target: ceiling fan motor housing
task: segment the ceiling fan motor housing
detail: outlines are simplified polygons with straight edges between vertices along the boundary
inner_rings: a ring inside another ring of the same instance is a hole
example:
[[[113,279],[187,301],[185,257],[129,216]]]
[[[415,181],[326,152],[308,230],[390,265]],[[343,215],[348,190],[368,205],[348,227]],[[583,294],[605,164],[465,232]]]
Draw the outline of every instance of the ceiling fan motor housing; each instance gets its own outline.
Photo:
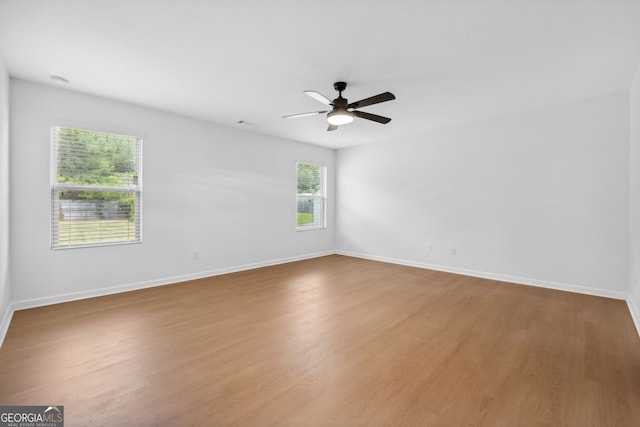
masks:
[[[340,95],[338,98],[334,99],[332,103],[334,107],[334,111],[336,109],[342,109],[346,110],[348,107],[348,100],[344,98]]]

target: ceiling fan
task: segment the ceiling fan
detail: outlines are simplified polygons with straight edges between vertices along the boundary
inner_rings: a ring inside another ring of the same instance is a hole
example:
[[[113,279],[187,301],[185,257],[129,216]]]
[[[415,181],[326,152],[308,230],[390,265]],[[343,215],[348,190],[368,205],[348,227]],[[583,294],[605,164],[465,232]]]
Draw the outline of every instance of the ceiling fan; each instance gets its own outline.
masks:
[[[389,123],[392,119],[382,116],[357,110],[359,108],[387,101],[394,100],[395,96],[391,92],[386,92],[348,104],[348,99],[342,97],[342,93],[348,85],[344,82],[336,82],[334,85],[335,90],[339,92],[339,96],[332,101],[318,92],[314,91],[304,91],[305,94],[318,101],[328,106],[333,106],[331,111],[327,110],[296,114],[283,116],[283,118],[294,118],[327,113],[327,121],[329,124],[327,131],[334,131],[341,125],[351,123],[355,117],[361,118],[377,122],[383,124]]]

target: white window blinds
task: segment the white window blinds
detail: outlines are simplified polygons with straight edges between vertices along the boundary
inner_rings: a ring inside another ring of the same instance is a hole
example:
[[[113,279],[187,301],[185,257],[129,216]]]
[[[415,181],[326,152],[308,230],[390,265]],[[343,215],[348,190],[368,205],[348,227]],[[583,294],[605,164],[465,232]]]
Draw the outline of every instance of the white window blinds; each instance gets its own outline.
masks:
[[[141,167],[142,137],[99,132],[60,126],[53,126],[51,130],[52,152],[51,195],[51,248],[64,248],[141,242],[142,171]]]
[[[297,230],[305,230],[322,228],[326,227],[326,167],[319,165],[301,163],[297,163],[297,183],[296,206],[296,224]]]

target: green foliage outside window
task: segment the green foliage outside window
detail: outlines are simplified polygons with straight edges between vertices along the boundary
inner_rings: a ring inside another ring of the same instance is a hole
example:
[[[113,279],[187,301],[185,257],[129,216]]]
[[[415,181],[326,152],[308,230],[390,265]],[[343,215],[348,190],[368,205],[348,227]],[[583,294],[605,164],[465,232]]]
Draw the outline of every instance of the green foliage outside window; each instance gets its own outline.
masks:
[[[66,128],[59,128],[59,135],[57,166],[57,183],[64,184],[110,186],[114,187],[132,185],[137,184],[136,169],[135,138],[131,137]]]
[[[315,165],[298,163],[297,168],[297,194],[303,194],[314,193],[321,189],[321,175],[321,166]]]

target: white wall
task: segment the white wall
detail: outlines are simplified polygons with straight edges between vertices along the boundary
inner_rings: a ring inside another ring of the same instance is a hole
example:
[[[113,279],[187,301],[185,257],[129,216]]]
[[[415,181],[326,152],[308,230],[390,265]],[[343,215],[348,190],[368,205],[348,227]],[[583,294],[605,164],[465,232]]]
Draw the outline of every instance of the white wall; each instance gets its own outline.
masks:
[[[333,195],[335,151],[315,146],[267,137],[122,103],[17,80],[11,80],[11,148],[12,152],[11,195],[12,232],[11,236],[13,297],[17,308],[184,279],[323,254],[334,251],[334,197],[329,197],[328,230],[295,232],[296,159],[327,164],[329,193]],[[56,119],[142,132],[144,136],[143,244],[54,251],[50,249],[50,124]],[[193,260],[193,251],[199,251],[199,260]]]
[[[637,183],[640,173],[640,78],[637,74],[631,93],[611,95],[470,124],[404,139],[334,151],[304,144],[262,136],[123,103],[11,79],[10,266],[0,277],[0,313],[7,313],[12,298],[17,308],[27,307],[329,253],[336,248],[342,253],[519,282],[624,298],[630,288],[630,301],[640,304],[640,287],[634,280],[640,270],[640,187]],[[49,125],[57,119],[144,133],[144,244],[56,251],[49,249]],[[329,168],[330,198],[329,229],[295,233],[295,159],[325,163]],[[4,66],[0,67],[0,161],[0,226],[0,260],[9,261],[8,242],[8,136],[8,76]],[[259,217],[253,213],[256,206],[264,208]],[[631,262],[627,257],[631,230]],[[196,249],[201,259],[191,259]],[[631,137],[631,164],[628,158]],[[458,255],[449,254],[454,246]]]
[[[630,250],[629,297],[628,302],[640,334],[640,64],[638,65],[630,92],[630,204]]]
[[[340,150],[337,157],[338,211],[337,248],[342,253],[519,282],[624,298],[627,292],[629,210],[628,206],[629,178],[628,156],[629,124],[628,94],[615,94],[592,99],[483,121],[404,139]],[[455,246],[457,255],[449,253]]]
[[[9,165],[9,157],[10,153],[9,146],[9,76],[1,53],[0,55],[0,344],[9,325],[12,313],[11,306],[12,299],[10,279],[9,222],[10,218],[9,213],[9,180],[10,176]]]

